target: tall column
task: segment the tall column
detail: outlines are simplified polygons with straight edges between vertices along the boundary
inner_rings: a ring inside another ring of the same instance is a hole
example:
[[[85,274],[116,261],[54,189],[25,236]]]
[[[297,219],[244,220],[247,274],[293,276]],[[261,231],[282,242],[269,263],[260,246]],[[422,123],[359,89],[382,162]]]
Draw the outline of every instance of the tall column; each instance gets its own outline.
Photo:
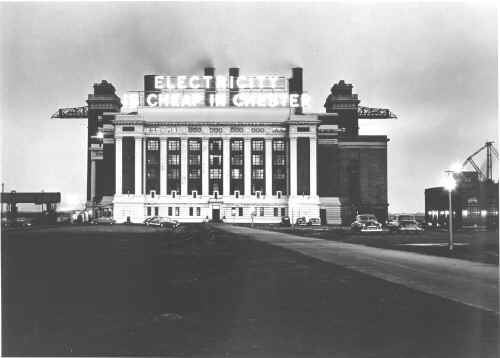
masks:
[[[188,151],[188,143],[187,138],[181,138],[181,195],[187,195],[188,185]]]
[[[115,138],[115,195],[121,195],[123,191],[122,188],[122,155],[123,151],[122,146],[122,138]]]
[[[290,192],[290,196],[296,196],[297,194],[297,138],[290,138]]]
[[[95,197],[96,193],[96,162],[95,160],[91,160],[91,198],[89,198],[93,201]]]
[[[202,138],[202,195],[207,196],[209,195],[209,175],[208,171],[209,165],[209,149],[208,138]]]
[[[167,139],[165,138],[161,138],[160,141],[160,195],[166,195],[167,193]]]
[[[317,194],[317,139],[315,138],[310,138],[310,196],[316,196]]]
[[[266,197],[270,197],[273,195],[272,188],[272,138],[266,138],[265,141],[265,193]]]
[[[226,196],[230,195],[230,138],[224,138],[223,141],[223,195]]]
[[[135,194],[138,195],[142,194],[142,170],[143,166],[142,161],[142,153],[143,155],[142,148],[142,138],[136,136],[135,141],[135,160],[134,158],[135,164]]]
[[[251,194],[251,139],[249,138],[245,138],[244,141],[244,187],[245,195],[250,196]]]

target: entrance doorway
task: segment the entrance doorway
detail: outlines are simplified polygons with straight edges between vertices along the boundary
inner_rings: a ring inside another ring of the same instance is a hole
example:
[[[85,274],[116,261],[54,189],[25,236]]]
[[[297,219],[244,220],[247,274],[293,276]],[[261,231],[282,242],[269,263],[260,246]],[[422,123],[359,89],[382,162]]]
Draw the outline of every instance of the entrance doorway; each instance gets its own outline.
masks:
[[[320,215],[321,225],[326,225],[327,223],[326,209],[320,209]]]
[[[212,209],[212,221],[215,222],[220,222],[220,209]]]

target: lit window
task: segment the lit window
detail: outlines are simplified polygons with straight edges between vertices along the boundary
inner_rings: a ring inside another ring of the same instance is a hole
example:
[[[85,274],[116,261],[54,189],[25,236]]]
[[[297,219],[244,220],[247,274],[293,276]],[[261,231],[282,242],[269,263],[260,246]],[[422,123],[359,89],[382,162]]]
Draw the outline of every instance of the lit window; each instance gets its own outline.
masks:
[[[167,157],[167,164],[171,166],[178,166],[180,163],[180,155],[178,154],[169,154]]]
[[[274,216],[278,216],[279,211],[278,208],[274,208]]]
[[[201,214],[201,209],[202,208],[198,207],[196,209],[196,216],[200,216]]]
[[[260,207],[259,210],[259,214],[260,216],[264,216],[264,207]]]
[[[259,154],[253,154],[252,157],[252,165],[255,166],[259,166],[264,165],[263,155]]]
[[[241,207],[239,208],[238,209],[238,214],[239,216],[243,216],[243,208]]]
[[[180,214],[180,208],[179,207],[175,207],[175,216],[179,216]]]
[[[189,151],[200,151],[201,149],[201,143],[197,140],[189,140],[188,145]]]
[[[231,178],[234,179],[242,179],[243,177],[242,170],[239,168],[235,168],[231,170]]]
[[[170,179],[179,179],[180,177],[180,170],[177,168],[172,168],[167,171],[167,178]]]
[[[283,140],[274,140],[273,143],[273,151],[284,151],[285,149],[285,141]]]
[[[222,169],[220,168],[211,168],[209,171],[209,178],[212,179],[221,179],[222,177]]]
[[[286,164],[286,156],[283,154],[275,154],[273,157],[273,164],[276,165],[280,165],[282,166]]]
[[[189,179],[200,179],[201,175],[201,170],[198,168],[190,168],[189,171]]]
[[[264,140],[253,140],[252,143],[252,151],[264,151]]]
[[[264,179],[264,169],[253,169],[252,172],[252,179]]]
[[[150,151],[159,151],[160,141],[158,140],[153,140],[149,139],[151,140],[147,140],[147,150]]]
[[[168,150],[171,151],[179,151],[180,149],[180,141],[178,140],[168,140]]]
[[[286,216],[286,208],[281,208],[281,216]]]
[[[231,151],[235,151],[235,152],[239,151],[243,151],[243,140],[233,140],[231,143]]]
[[[193,166],[196,165],[200,165],[201,161],[201,158],[199,154],[189,154],[188,161],[189,165]]]

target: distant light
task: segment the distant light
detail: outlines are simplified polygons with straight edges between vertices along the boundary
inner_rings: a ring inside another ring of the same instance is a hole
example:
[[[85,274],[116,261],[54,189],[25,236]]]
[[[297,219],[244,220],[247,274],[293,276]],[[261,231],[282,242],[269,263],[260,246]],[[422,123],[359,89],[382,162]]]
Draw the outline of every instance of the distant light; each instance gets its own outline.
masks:
[[[452,164],[450,168],[450,171],[457,173],[458,173],[462,172],[463,168],[461,164],[457,162],[453,164]]]
[[[99,139],[103,139],[104,137],[104,135],[102,131],[98,131],[96,137]]]
[[[486,217],[487,215],[487,211],[485,210],[481,210],[481,215],[482,217]]]
[[[449,177],[448,175],[444,181],[444,186],[448,191],[452,191],[454,190],[456,186],[456,182],[454,178],[450,175]]]
[[[467,217],[468,215],[468,210],[462,210],[462,215],[463,217]]]

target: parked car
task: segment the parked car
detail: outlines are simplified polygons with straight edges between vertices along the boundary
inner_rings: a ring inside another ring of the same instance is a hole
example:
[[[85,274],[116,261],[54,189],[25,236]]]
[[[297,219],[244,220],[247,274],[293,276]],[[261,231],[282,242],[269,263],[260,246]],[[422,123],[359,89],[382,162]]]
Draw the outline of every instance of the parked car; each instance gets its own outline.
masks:
[[[404,233],[419,233],[425,230],[420,227],[420,226],[416,220],[404,220],[399,222],[399,224],[397,228],[397,232]]]
[[[355,221],[351,225],[351,230],[355,231],[364,232],[382,232],[382,224],[378,222],[377,218],[372,214],[361,214],[356,216]]]
[[[169,228],[174,229],[178,227],[180,225],[178,221],[167,217],[154,217],[149,221],[148,225],[153,226],[158,226],[164,228]]]
[[[393,232],[395,232],[399,231],[399,228],[402,222],[413,222],[418,224],[416,220],[414,215],[398,215],[394,216],[391,216],[388,222],[387,221],[386,227]]]
[[[115,220],[111,217],[107,217],[103,216],[104,217],[99,217],[94,219],[89,223],[94,224],[108,224],[110,225],[115,224]]]
[[[321,220],[318,218],[310,218],[308,224],[308,225],[313,226],[320,226],[321,224]]]
[[[151,221],[152,220],[158,217],[156,216],[150,216],[152,217],[148,217],[143,221],[143,225],[144,224],[148,226]]]
[[[291,224],[290,218],[288,216],[284,216],[281,218],[281,222],[280,225],[283,226],[290,226]]]
[[[33,222],[32,221],[34,220],[24,217],[18,217],[13,221],[12,226],[17,227],[28,227],[32,226]]]
[[[306,226],[307,224],[306,218],[304,217],[298,217],[296,221],[296,225],[301,226]]]

